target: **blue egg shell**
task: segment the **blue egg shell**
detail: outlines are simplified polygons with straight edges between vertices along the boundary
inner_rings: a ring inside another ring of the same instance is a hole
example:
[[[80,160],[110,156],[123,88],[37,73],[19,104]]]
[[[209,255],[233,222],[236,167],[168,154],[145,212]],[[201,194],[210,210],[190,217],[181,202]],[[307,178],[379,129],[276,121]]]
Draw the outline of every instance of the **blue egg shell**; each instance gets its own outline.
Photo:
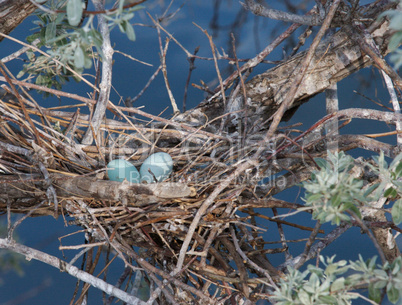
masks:
[[[139,183],[140,181],[140,175],[138,171],[134,165],[127,161],[123,159],[115,159],[108,163],[107,168],[108,168],[107,172],[108,174],[109,180],[121,182],[123,182],[125,178],[128,182],[135,183]]]
[[[157,182],[161,182],[168,178],[172,171],[173,167],[173,161],[170,155],[166,153],[162,152],[158,152],[149,156],[143,163],[140,169],[141,178],[141,182],[153,183],[155,182],[154,175],[157,181]],[[153,176],[149,171],[149,170],[153,173]]]

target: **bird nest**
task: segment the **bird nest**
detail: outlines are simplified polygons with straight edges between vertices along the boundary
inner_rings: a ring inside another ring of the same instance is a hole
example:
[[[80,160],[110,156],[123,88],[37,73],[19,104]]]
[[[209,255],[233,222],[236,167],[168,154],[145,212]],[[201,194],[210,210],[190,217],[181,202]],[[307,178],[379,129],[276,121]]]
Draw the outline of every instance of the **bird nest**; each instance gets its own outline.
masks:
[[[285,222],[260,214],[253,208],[298,208],[296,205],[273,199],[267,196],[279,191],[280,187],[272,183],[268,186],[261,183],[269,170],[282,171],[282,165],[268,161],[273,152],[268,147],[260,154],[262,162],[255,162],[251,156],[259,148],[260,138],[251,136],[246,139],[235,134],[228,136],[215,131],[220,128],[207,123],[200,127],[187,123],[185,118],[166,119],[148,114],[138,109],[115,106],[109,103],[109,109],[115,117],[103,121],[100,133],[95,135],[95,145],[78,144],[88,126],[89,116],[80,112],[81,104],[64,107],[43,108],[27,95],[11,94],[4,91],[0,103],[1,122],[0,143],[1,151],[0,162],[2,191],[0,197],[0,210],[36,216],[45,215],[63,216],[69,224],[84,228],[89,240],[100,245],[110,246],[126,261],[128,256],[146,271],[168,280],[185,294],[186,302],[195,298],[207,303],[218,299],[222,300],[237,293],[258,299],[264,296],[259,289],[261,283],[271,283],[281,276],[281,271],[271,265],[265,254],[284,251],[284,248],[267,249],[260,235],[265,229],[257,225],[257,217],[279,222]],[[136,184],[107,180],[106,165],[111,159],[123,158],[138,166],[152,153],[160,151],[169,153],[174,161],[174,169],[169,178],[162,183]],[[311,228],[293,225],[302,230],[312,230]],[[170,272],[174,272],[181,277],[172,277]],[[82,99],[87,105],[92,100]],[[211,284],[216,290],[207,290]]]

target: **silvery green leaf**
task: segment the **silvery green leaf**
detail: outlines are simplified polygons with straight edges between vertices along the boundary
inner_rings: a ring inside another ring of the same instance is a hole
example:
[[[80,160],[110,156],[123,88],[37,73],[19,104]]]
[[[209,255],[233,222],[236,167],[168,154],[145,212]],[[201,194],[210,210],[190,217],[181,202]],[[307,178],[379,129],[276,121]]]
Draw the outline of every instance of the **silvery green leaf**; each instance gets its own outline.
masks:
[[[394,172],[396,176],[396,178],[398,178],[402,176],[402,161],[399,161],[399,163],[396,167],[394,171]]]
[[[390,18],[390,23],[389,27],[392,29],[397,30],[401,30],[402,28],[402,16],[399,11],[393,11],[393,12],[389,14]]]
[[[127,20],[128,21],[134,17],[134,13],[131,12],[131,13],[124,14],[122,17],[123,20]]]
[[[378,303],[382,302],[381,301],[381,290],[374,287],[374,285],[370,284],[369,287],[369,298],[374,301]]]
[[[126,34],[129,40],[134,41],[136,40],[136,37],[134,29],[132,25],[127,21],[125,21],[124,24],[125,26]]]
[[[87,56],[85,56],[84,61],[84,68],[86,69],[90,69],[92,66],[92,62],[91,58],[90,58]]]
[[[82,18],[83,8],[83,4],[81,0],[68,0],[66,12],[67,12],[67,16],[68,18],[69,24],[73,26],[77,26],[80,22]]]
[[[399,300],[400,293],[398,289],[392,285],[391,281],[387,286],[387,295],[390,302],[394,304]]]
[[[66,15],[65,13],[58,13],[56,18],[55,23],[58,24],[62,23],[62,22],[64,19]]]
[[[394,68],[397,69],[401,66],[402,66],[402,52],[400,50],[396,50],[392,55],[391,53],[390,59],[393,63],[394,64]]]
[[[74,53],[74,65],[78,68],[83,68],[85,64],[85,56],[84,52],[81,47],[77,47]]]
[[[56,23],[54,22],[52,22],[47,25],[45,35],[46,42],[50,41],[51,39],[55,38],[56,34]]]
[[[402,223],[402,199],[398,199],[394,204],[391,211],[392,218],[395,224],[396,225],[400,225],[398,224]]]

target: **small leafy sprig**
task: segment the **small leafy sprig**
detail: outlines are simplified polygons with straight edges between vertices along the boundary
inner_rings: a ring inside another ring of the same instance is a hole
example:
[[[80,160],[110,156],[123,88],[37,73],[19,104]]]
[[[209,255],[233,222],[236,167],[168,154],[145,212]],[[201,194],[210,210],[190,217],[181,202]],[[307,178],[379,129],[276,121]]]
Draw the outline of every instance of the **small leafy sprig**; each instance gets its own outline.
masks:
[[[53,87],[60,90],[63,84],[68,81],[71,76],[77,81],[81,80],[65,67],[69,67],[80,75],[86,69],[91,68],[94,57],[103,57],[101,48],[103,39],[101,34],[96,29],[94,23],[94,14],[88,14],[87,20],[83,26],[79,26],[84,20],[84,2],[81,0],[68,0],[67,2],[63,1],[51,1],[51,6],[50,10],[37,13],[39,20],[35,22],[39,27],[39,31],[27,37],[27,41],[31,43],[39,39],[38,47],[45,47],[49,56],[42,55],[36,56],[33,51],[27,51],[28,63],[24,65],[23,69],[18,75],[20,78],[27,73],[30,76],[36,76],[35,83],[42,86]],[[129,40],[134,41],[136,37],[134,29],[129,21],[134,17],[134,11],[141,9],[141,6],[137,6],[126,9],[123,8],[124,1],[120,1],[119,7],[115,10],[111,11],[105,11],[103,15],[109,22],[110,30],[117,26],[120,30],[126,34]],[[52,59],[57,59],[58,63]]]
[[[328,222],[339,225],[341,221],[349,221],[350,217],[347,213],[349,210],[359,217],[361,216],[358,207],[361,201],[365,201],[366,199],[362,190],[363,181],[355,178],[348,172],[354,165],[354,159],[343,152],[333,154],[329,152],[327,160],[321,159],[315,159],[321,170],[313,172],[311,179],[302,183],[306,191],[304,200],[307,207],[313,208],[313,218],[319,220],[323,223]]]
[[[361,218],[360,207],[365,205],[369,206],[371,202],[377,201],[382,197],[393,199],[400,198],[394,202],[391,212],[394,223],[398,226],[402,221],[402,154],[400,154],[388,165],[382,152],[377,156],[373,158],[375,164],[365,163],[379,178],[379,182],[373,185],[367,189],[363,188],[363,180],[355,178],[349,171],[355,165],[354,159],[343,152],[334,154],[328,153],[328,160],[322,159],[316,159],[316,163],[320,166],[320,170],[314,171],[310,180],[303,182],[303,186],[306,190],[304,199],[306,206],[313,208],[313,218],[321,221],[322,223],[327,222],[338,225],[343,221],[350,221],[351,215]]]
[[[332,304],[347,305],[352,304],[352,300],[357,298],[361,295],[351,290],[364,287],[368,288],[370,299],[376,302],[380,302],[382,290],[386,288],[387,295],[390,302],[394,304],[402,298],[402,257],[398,257],[391,263],[386,263],[383,265],[376,265],[376,257],[364,261],[360,254],[358,261],[351,261],[341,260],[335,263],[335,256],[328,258],[320,257],[323,268],[312,265],[308,265],[307,269],[303,272],[288,266],[288,273],[286,279],[281,279],[279,284],[275,289],[272,297],[276,302],[277,305],[285,305],[298,304],[302,305],[315,304]]]
[[[386,11],[379,16],[379,19],[384,17],[388,17],[390,21],[389,28],[395,31],[390,40],[388,45],[389,49],[392,53],[389,59],[394,63],[395,69],[399,69],[402,64],[402,50],[398,49],[399,46],[402,42],[402,10],[401,12],[402,4],[402,0],[400,0],[399,3],[398,8],[394,10],[390,10]]]

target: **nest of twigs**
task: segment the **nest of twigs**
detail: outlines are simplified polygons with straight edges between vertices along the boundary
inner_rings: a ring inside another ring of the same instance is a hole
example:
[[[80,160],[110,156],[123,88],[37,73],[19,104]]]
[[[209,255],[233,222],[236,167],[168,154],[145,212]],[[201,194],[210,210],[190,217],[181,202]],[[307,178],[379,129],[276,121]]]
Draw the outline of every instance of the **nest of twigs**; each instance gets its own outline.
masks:
[[[259,232],[264,231],[254,222],[248,220],[262,215],[253,211],[253,207],[275,207],[298,208],[277,200],[260,200],[256,193],[261,193],[261,180],[268,168],[263,162],[245,171],[239,169],[258,147],[252,137],[237,140],[233,134],[227,137],[211,133],[213,126],[197,128],[178,120],[155,117],[137,109],[114,106],[109,109],[116,115],[102,123],[100,135],[95,135],[95,145],[80,145],[80,140],[88,126],[88,115],[80,113],[81,104],[65,107],[43,108],[27,95],[13,95],[5,92],[0,102],[1,124],[0,140],[1,154],[0,161],[2,193],[0,199],[1,210],[32,215],[63,215],[70,224],[84,228],[93,241],[110,245],[124,258],[128,256],[133,259],[145,270],[171,280],[172,284],[187,292],[187,301],[195,297],[210,301],[215,298],[223,299],[238,292],[252,298],[249,291],[259,292],[259,283],[271,282],[282,273],[272,266],[265,255],[269,252],[281,251],[285,249],[267,250],[259,239]],[[152,153],[162,151],[169,153],[174,161],[173,173],[166,182],[150,184],[135,184],[107,181],[105,166],[112,158],[124,158],[138,165]],[[221,292],[214,296],[204,290],[212,284]],[[178,265],[182,269],[175,272],[182,274],[181,278],[174,278],[169,275]],[[262,156],[266,159],[272,151],[268,150]],[[138,263],[141,258],[146,258],[147,264]],[[240,217],[239,210],[250,215]],[[305,231],[311,228],[297,226]]]

